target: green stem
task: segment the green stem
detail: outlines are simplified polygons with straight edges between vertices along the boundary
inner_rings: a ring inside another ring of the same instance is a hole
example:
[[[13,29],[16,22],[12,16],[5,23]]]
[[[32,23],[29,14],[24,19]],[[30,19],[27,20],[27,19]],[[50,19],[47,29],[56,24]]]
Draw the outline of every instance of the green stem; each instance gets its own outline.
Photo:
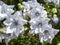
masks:
[[[43,45],[45,45],[44,41],[42,44]]]

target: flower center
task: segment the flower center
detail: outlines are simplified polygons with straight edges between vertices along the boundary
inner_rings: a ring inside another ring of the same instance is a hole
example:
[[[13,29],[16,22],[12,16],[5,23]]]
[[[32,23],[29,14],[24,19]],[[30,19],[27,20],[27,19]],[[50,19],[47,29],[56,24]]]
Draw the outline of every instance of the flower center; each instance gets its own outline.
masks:
[[[13,24],[14,23],[16,25],[18,25],[18,20],[14,20]]]
[[[42,23],[40,22],[39,21],[38,26],[42,26]]]
[[[38,12],[35,13],[37,17],[38,16],[41,14]]]
[[[44,34],[49,34],[49,32],[50,31],[46,30],[45,29]]]

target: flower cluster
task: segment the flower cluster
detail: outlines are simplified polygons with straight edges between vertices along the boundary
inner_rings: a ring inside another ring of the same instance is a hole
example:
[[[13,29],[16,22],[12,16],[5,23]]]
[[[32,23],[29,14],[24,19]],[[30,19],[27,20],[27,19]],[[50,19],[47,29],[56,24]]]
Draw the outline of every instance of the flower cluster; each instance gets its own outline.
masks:
[[[59,5],[59,0],[43,0],[46,2],[52,2],[57,5]]]
[[[31,30],[29,30],[29,32],[30,34],[38,34],[39,33],[39,38],[41,43],[42,42],[43,43],[44,41],[47,41],[47,42],[51,43],[56,34],[60,31],[53,28],[52,28],[52,25],[51,24],[49,24],[50,18],[47,17],[47,11],[45,10],[44,6],[42,6],[42,4],[40,4],[37,2],[37,0],[31,0],[32,1],[22,2],[22,5],[23,5],[23,10],[20,11],[18,11],[14,13],[14,10],[13,10],[14,6],[11,5],[7,5],[2,2],[2,1],[0,1],[0,21],[4,20],[3,23],[6,26],[4,28],[5,33],[3,34],[2,33],[0,34],[0,42],[2,42],[2,39],[5,39],[6,45],[8,45],[8,42],[12,39],[18,37],[19,34],[24,34],[24,25],[27,24],[27,21],[30,24],[30,28]],[[26,16],[29,16],[30,20],[29,21],[25,19],[26,18]],[[56,20],[53,18],[54,21]],[[13,14],[12,14],[13,13]],[[4,19],[5,19],[5,20]]]

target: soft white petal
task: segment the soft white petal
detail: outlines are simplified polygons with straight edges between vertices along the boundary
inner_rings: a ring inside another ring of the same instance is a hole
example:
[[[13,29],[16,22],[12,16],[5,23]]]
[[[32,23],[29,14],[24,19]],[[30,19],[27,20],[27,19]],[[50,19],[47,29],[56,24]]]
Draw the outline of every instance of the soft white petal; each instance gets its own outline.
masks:
[[[3,22],[5,26],[6,25],[8,26],[12,24],[13,19],[11,17],[9,20],[9,18]]]

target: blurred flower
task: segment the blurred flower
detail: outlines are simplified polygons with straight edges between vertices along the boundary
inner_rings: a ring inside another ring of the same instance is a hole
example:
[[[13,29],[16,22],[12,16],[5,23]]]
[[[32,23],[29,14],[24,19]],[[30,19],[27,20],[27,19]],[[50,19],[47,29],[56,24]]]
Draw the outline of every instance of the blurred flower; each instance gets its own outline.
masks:
[[[8,5],[9,8],[13,9],[14,7],[14,5]]]
[[[55,36],[59,31],[59,30],[52,28],[52,26],[53,25],[49,24],[50,19],[47,17],[47,12],[43,6],[43,5],[38,3],[37,0],[29,0],[26,2],[22,2],[22,4],[18,3],[18,8],[20,9],[24,9],[22,11],[18,11],[14,13],[14,9],[13,11],[14,6],[12,5],[8,5],[4,4],[1,0],[0,3],[0,20],[3,20],[5,18],[7,19],[3,21],[5,22],[3,22],[6,27],[4,28],[7,28],[3,31],[4,30],[0,30],[0,41],[1,43],[3,39],[5,39],[6,45],[9,45],[7,44],[11,41],[10,40],[15,38],[19,36],[19,34],[24,34],[24,28],[26,32],[27,29],[28,31],[29,30],[29,32],[31,34],[35,34],[39,33],[39,38],[41,43],[43,43],[45,41],[49,42],[47,43],[52,43],[52,41]],[[58,19],[56,15],[53,15],[55,16],[51,19],[57,24],[58,23]],[[55,2],[53,3],[58,4],[59,2],[60,1],[50,0],[45,0],[48,2]],[[53,8],[52,11],[52,13],[57,13],[57,9],[55,8]],[[27,27],[23,27],[25,26],[26,23],[27,25]],[[25,20],[26,15],[27,17]],[[15,14],[12,14],[13,13]],[[29,18],[31,19],[28,19]],[[30,21],[27,21],[28,20]],[[30,26],[30,27],[29,28],[29,26]],[[30,30],[29,29],[32,29]],[[2,32],[4,33],[1,33]]]
[[[8,15],[13,13],[14,11],[12,8],[5,4],[3,4],[1,8],[1,13],[6,13]]]
[[[53,3],[57,5],[59,5],[59,0],[52,0]]]
[[[31,26],[29,27],[31,28],[30,33],[32,34],[36,34],[40,32],[38,31],[39,29],[40,28],[44,25],[48,25],[48,23],[50,19],[46,18],[42,18],[38,17],[40,18],[35,18],[30,20],[29,22]]]
[[[46,2],[52,2],[57,5],[59,5],[59,0],[43,0]]]
[[[0,21],[7,17],[7,15],[5,14],[1,14],[0,12]]]
[[[1,1],[0,2],[0,21],[4,19],[5,18],[6,18],[14,12],[15,11],[11,8],[12,7],[5,4]]]
[[[4,38],[3,34],[7,33],[6,32],[5,28],[0,28],[0,44]]]
[[[38,8],[33,8],[35,9],[32,9],[29,15],[28,15],[31,19],[39,17],[43,17],[47,15],[47,12],[46,11],[42,9],[42,10]]]
[[[57,18],[57,14],[56,16],[55,13],[52,19],[55,24],[57,24],[59,21],[58,16]]]
[[[1,7],[4,3],[3,1],[0,1],[0,2]]]
[[[32,1],[22,2],[22,3],[24,7],[23,13],[24,12],[23,14],[25,18],[26,15],[31,16],[30,18],[35,17],[36,16],[37,18],[36,14],[37,12],[37,15],[41,15],[42,14],[42,15],[47,13],[46,12],[44,9],[46,9],[35,0],[30,0]],[[34,3],[32,2],[35,1]],[[40,11],[40,12],[39,13],[39,11]],[[40,13],[41,13],[41,14],[40,14]]]
[[[5,41],[6,45],[8,45],[8,44],[12,39],[16,38],[16,36],[13,32],[12,34],[3,34]]]
[[[27,21],[23,19],[22,14],[22,12],[21,11],[17,11],[15,14],[10,17],[7,18],[4,22],[5,26],[6,24],[7,31],[6,29],[7,33],[6,31],[7,35],[9,33],[13,33],[14,32],[17,37],[20,33],[24,32],[24,26],[23,26]]]
[[[3,34],[0,33],[0,44],[4,38]]]
[[[6,26],[6,33],[7,35],[4,35],[4,40],[5,38],[6,45],[9,45],[7,44],[11,41],[10,40],[15,38],[19,36],[18,35],[21,33],[22,35],[24,32],[24,26],[23,26],[27,21],[23,19],[22,12],[21,11],[17,11],[14,15],[9,16],[4,22],[4,23]],[[9,33],[11,35],[8,35]]]
[[[2,43],[2,41],[4,38],[3,34],[7,33],[6,32],[5,28],[0,28],[0,43]]]
[[[17,37],[13,34],[5,34],[1,33],[3,34],[0,33],[0,41],[1,43],[3,39],[5,39],[6,45],[8,45],[8,44],[11,40],[12,39]]]
[[[45,41],[49,43],[52,43],[52,41],[55,36],[59,31],[60,30],[53,29],[51,26],[53,25],[45,25],[43,28],[43,25],[41,29],[40,27],[39,33],[40,31],[39,36],[40,42],[43,43]]]

